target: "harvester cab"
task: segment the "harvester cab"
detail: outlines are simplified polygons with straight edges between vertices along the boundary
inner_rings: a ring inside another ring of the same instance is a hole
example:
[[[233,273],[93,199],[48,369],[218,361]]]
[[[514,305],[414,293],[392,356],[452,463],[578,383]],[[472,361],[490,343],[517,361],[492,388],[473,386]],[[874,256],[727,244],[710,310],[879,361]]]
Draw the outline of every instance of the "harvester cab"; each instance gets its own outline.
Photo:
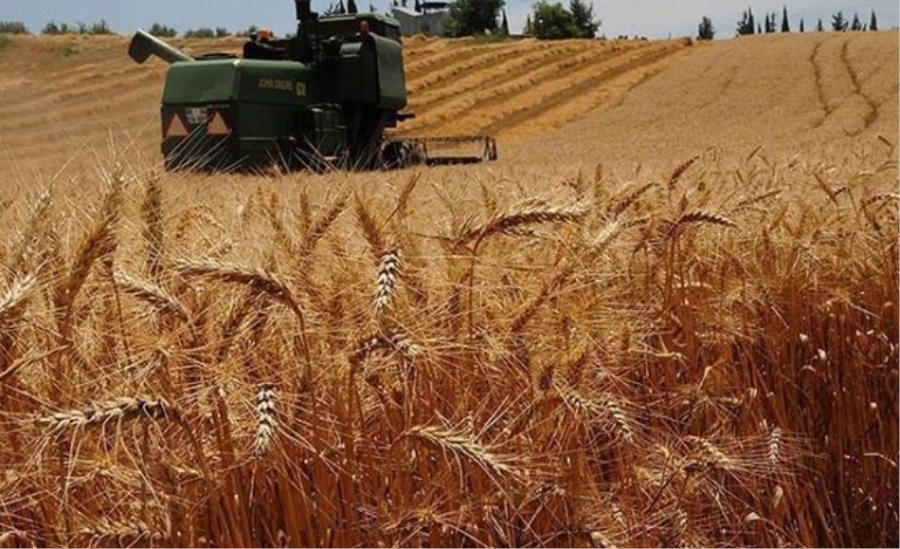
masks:
[[[192,57],[139,29],[129,46],[129,55],[140,64],[153,54],[169,63],[161,103],[162,152],[168,169],[201,168],[225,169],[248,168],[277,162],[287,167],[370,169],[402,167],[418,163],[430,164],[472,162],[497,158],[494,138],[483,136],[389,139],[385,131],[414,115],[402,111],[408,105],[399,24],[390,16],[374,13],[343,14],[320,17],[311,11],[310,0],[296,0],[298,26],[295,36],[278,40],[261,32],[244,44],[242,55],[214,54]],[[473,141],[485,143],[481,155],[440,157],[429,153],[443,144]]]

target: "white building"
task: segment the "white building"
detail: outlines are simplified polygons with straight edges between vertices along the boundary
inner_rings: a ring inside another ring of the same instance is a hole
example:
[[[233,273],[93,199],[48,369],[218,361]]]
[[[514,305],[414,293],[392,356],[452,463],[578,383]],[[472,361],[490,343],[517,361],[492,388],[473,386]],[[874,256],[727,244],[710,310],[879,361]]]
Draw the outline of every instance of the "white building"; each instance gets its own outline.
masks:
[[[400,24],[401,35],[406,36],[417,34],[422,34],[438,36],[443,35],[444,29],[444,22],[448,15],[448,12],[443,10],[437,11],[430,11],[423,13],[411,8],[399,7],[392,7],[392,15]]]

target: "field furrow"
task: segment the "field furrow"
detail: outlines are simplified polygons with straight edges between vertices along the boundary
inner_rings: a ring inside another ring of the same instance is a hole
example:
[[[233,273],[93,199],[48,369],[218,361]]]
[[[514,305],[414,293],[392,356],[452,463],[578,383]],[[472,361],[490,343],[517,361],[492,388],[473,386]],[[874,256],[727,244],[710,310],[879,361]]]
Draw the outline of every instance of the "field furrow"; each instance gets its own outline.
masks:
[[[598,65],[615,62],[621,56],[627,55],[646,47],[642,44],[631,44],[592,49],[564,60],[542,66],[526,73],[511,72],[508,78],[501,78],[496,82],[470,93],[465,93],[433,109],[428,109],[426,105],[421,117],[408,124],[405,129],[418,132],[429,131],[444,124],[447,120],[458,120],[461,116],[469,118],[500,109],[505,103],[513,101],[524,95],[535,95],[542,89],[549,87],[564,87],[568,85],[573,74],[593,70]]]

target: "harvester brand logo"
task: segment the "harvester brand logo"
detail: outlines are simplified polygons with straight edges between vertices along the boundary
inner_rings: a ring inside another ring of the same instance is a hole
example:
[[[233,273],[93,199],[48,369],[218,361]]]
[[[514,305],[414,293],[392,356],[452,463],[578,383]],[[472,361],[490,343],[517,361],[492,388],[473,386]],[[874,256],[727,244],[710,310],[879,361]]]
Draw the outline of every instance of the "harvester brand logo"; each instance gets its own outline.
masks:
[[[178,114],[174,114],[165,132],[164,137],[168,138],[173,137],[187,137],[188,132],[186,127]]]
[[[208,109],[201,107],[196,107],[194,108],[187,108],[185,111],[185,116],[188,124],[193,125],[199,125],[207,122],[208,118]]]
[[[286,91],[292,91],[294,88],[294,81],[283,79],[260,78],[258,82],[258,87],[261,89],[268,89]]]
[[[220,112],[215,112],[210,119],[207,128],[207,134],[211,136],[222,136],[229,135],[231,132]]]
[[[305,97],[306,95],[306,84],[303,82],[297,82],[296,85],[296,93],[297,97]]]

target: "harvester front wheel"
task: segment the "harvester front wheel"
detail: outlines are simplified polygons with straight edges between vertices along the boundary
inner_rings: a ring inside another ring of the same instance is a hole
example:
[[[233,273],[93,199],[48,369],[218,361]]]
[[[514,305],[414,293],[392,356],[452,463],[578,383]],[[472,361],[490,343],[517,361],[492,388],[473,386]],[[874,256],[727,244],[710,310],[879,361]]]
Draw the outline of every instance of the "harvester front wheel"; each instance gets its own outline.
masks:
[[[421,152],[415,144],[407,141],[392,141],[385,144],[381,151],[379,164],[382,169],[398,169],[420,164],[424,162],[424,158]]]

